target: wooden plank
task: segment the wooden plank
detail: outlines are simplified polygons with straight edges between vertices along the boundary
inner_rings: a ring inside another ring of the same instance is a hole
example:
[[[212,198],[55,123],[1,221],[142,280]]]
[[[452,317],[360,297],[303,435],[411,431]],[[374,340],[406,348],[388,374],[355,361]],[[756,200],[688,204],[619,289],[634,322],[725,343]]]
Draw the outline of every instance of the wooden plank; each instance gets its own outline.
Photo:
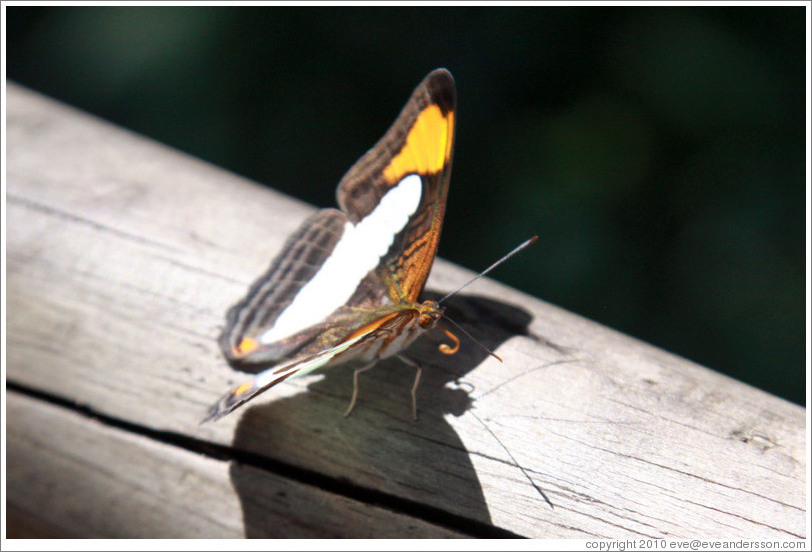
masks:
[[[223,362],[215,343],[227,307],[237,300],[312,208],[9,84],[8,89],[8,377],[16,386],[61,397],[127,423],[209,441],[317,473],[478,524],[532,537],[604,537],[805,538],[806,449],[804,409],[489,280],[480,281],[449,303],[450,315],[505,360],[502,365],[465,340],[461,352],[448,358],[435,350],[442,335],[417,344],[415,353],[431,366],[419,390],[420,421],[411,422],[409,390],[413,370],[394,361],[362,375],[360,401],[349,420],[341,417],[352,389],[350,372],[339,369],[279,386],[249,407],[214,424],[197,425],[207,406],[240,377]],[[470,272],[438,260],[427,287],[435,293],[453,289],[470,277]],[[241,498],[254,492],[251,486],[234,485]],[[541,498],[537,486],[553,501],[553,509]]]
[[[106,425],[90,418],[10,391],[8,395],[8,480],[9,508],[21,525],[9,524],[9,538],[43,537],[166,538],[306,538],[314,535],[359,538],[412,538],[416,537],[455,538],[463,535],[409,517],[286,479],[242,463],[217,460]],[[239,494],[234,490],[243,485],[252,492]]]

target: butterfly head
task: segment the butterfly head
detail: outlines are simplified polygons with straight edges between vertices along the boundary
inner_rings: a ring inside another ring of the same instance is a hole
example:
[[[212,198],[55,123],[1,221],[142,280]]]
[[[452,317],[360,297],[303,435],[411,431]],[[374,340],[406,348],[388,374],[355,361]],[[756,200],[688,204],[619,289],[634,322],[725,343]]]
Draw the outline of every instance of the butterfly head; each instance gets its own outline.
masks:
[[[426,330],[433,328],[437,325],[441,317],[443,317],[445,309],[435,301],[427,300],[420,305],[418,323],[420,327]],[[444,343],[437,347],[442,353],[450,355],[456,353],[459,349],[460,342],[458,338],[446,328],[440,326],[439,328],[453,341],[454,345],[450,346]]]
[[[420,327],[427,330],[435,327],[437,323],[444,313],[444,308],[440,306],[436,301],[426,300],[420,306],[418,323]]]

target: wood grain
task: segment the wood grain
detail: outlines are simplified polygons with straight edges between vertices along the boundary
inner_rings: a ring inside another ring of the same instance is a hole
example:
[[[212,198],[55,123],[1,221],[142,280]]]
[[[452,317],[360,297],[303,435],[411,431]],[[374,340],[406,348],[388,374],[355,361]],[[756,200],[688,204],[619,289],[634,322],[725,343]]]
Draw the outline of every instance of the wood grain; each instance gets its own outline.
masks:
[[[126,486],[145,485],[166,456],[178,457],[183,468],[163,479],[168,491],[182,495],[184,520],[172,529],[148,511],[167,499],[165,493],[144,492],[130,505],[143,522],[126,530],[129,537],[191,532],[206,518],[222,534],[262,535],[262,520],[294,507],[272,494],[279,482],[297,470],[320,475],[317,490],[328,504],[353,503],[344,523],[301,526],[300,536],[370,535],[448,535],[602,538],[675,537],[805,539],[806,449],[805,409],[494,282],[481,280],[449,303],[450,315],[505,360],[501,364],[465,340],[459,354],[449,357],[435,351],[442,334],[417,344],[414,353],[428,365],[418,396],[420,421],[411,422],[409,389],[413,369],[392,360],[362,375],[359,402],[351,418],[342,418],[352,388],[350,371],[339,369],[281,385],[251,405],[214,424],[197,425],[209,404],[241,377],[224,363],[215,342],[225,314],[313,208],[9,83],[7,106],[7,379],[26,407],[8,408],[10,444],[47,429],[99,451],[98,462],[84,464],[74,477],[99,489],[83,534],[106,535],[117,522],[109,502]],[[8,500],[24,527],[70,528],[70,511],[43,507],[55,499],[44,487],[9,484]],[[29,442],[10,457],[9,481],[54,481],[55,488],[72,489],[45,459],[49,448]],[[183,440],[215,445],[232,454],[232,466],[247,455],[256,461],[246,469],[226,470],[223,460],[193,459]],[[455,288],[471,273],[439,259],[427,285],[436,294]],[[67,404],[124,424],[113,433],[76,416]],[[377,520],[366,500],[396,514],[384,530],[357,527]],[[298,512],[314,516],[322,499],[302,498]],[[106,450],[121,441],[132,443],[126,455]],[[152,431],[168,437],[154,446],[148,442]]]
[[[212,459],[129,432],[111,427],[87,417],[10,391],[7,411],[12,422],[8,428],[9,494],[15,497],[12,506],[18,519],[46,520],[51,523],[47,537],[70,537],[139,538],[147,535],[157,538],[240,538],[249,526],[254,532],[248,536],[263,538],[307,538],[317,532],[326,537],[374,538],[378,537],[401,538],[421,537],[450,538],[463,535],[406,516],[318,489],[239,463]],[[237,478],[254,490],[242,498],[250,503],[241,505],[230,483]],[[243,513],[262,511],[262,518],[244,524]],[[19,538],[14,525],[10,524],[9,538]]]

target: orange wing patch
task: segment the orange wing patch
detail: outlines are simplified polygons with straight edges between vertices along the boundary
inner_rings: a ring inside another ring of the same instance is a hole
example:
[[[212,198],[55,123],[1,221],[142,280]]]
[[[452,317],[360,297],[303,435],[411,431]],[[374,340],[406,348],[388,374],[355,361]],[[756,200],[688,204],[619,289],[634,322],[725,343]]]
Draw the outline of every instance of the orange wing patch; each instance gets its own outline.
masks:
[[[232,354],[237,357],[242,357],[247,355],[259,348],[259,343],[254,339],[250,337],[245,337],[238,346],[232,349]]]
[[[253,387],[251,382],[247,382],[242,384],[233,390],[231,393],[232,396],[238,396],[244,393]]]
[[[403,148],[384,170],[383,174],[385,179],[391,184],[397,183],[406,175],[415,173],[423,175],[440,172],[449,161],[453,142],[454,112],[450,111],[444,116],[438,105],[432,104],[421,111],[408,133]]]

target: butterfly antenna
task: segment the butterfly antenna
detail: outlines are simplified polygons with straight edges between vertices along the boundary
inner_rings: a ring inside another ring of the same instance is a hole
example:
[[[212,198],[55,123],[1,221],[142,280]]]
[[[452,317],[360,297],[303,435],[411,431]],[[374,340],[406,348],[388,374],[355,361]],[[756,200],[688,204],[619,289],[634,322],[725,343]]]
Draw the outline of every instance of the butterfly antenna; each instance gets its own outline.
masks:
[[[515,248],[510,252],[497,261],[463,285],[454,291],[448,294],[438,301],[438,305],[471,284],[478,279],[484,276],[499,265],[524,249],[528,247],[537,241],[538,236],[534,236],[527,240]]]

